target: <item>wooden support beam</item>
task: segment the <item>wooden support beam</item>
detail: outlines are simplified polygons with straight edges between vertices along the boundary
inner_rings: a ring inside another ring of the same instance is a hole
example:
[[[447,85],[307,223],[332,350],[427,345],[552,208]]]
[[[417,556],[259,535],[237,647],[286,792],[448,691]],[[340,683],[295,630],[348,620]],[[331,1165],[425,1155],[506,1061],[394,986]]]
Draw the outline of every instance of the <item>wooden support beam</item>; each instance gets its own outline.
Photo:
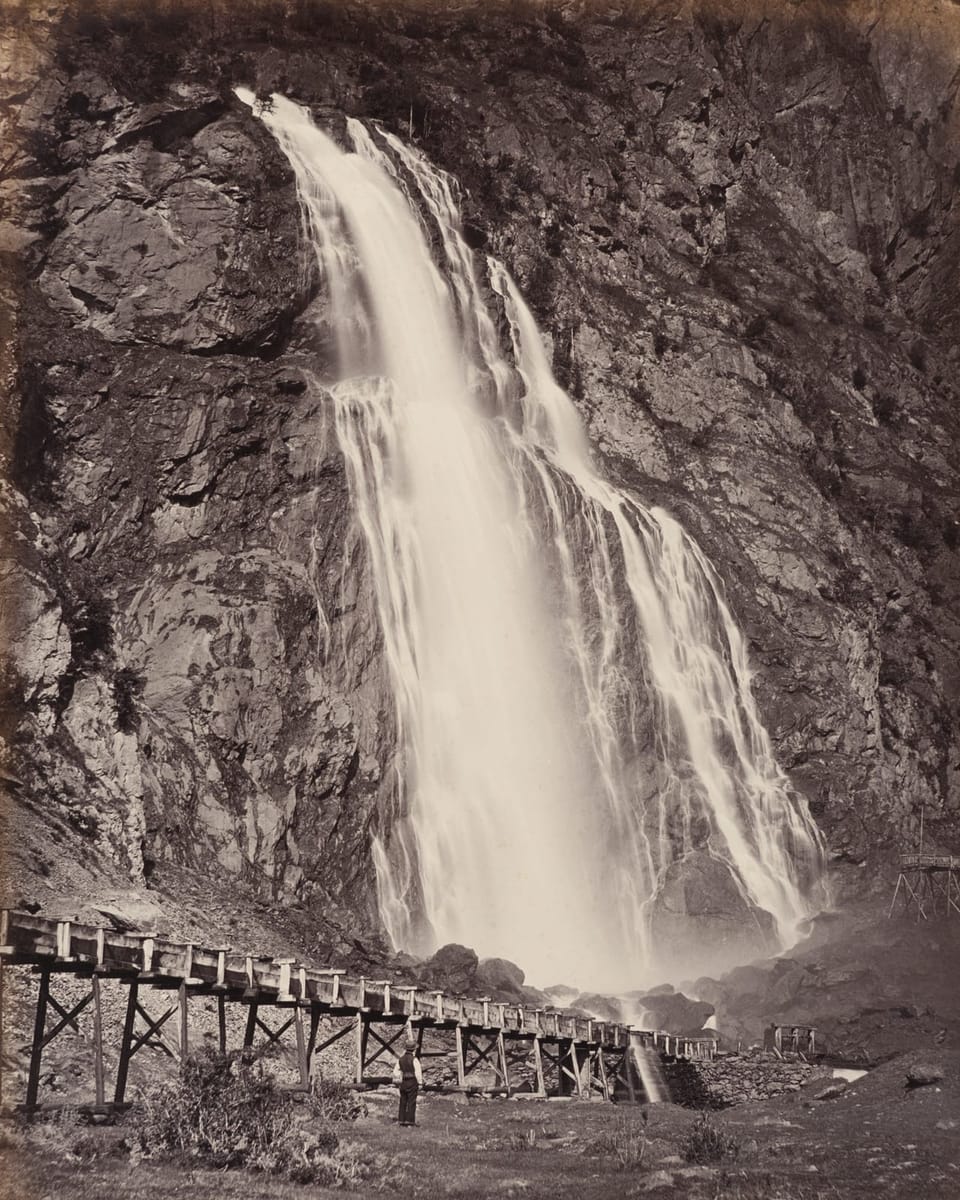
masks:
[[[103,1046],[102,1009],[100,986],[100,978],[95,974],[92,979],[93,999],[94,1065],[96,1105],[101,1108],[105,1103],[105,1088]]]
[[[371,1055],[366,1055],[366,1042],[364,1046],[364,1059],[362,1065],[363,1072],[387,1052],[391,1051],[394,1044],[399,1040],[408,1036],[407,1026],[400,1026],[393,1036],[385,1040],[372,1025],[370,1019],[366,1023],[368,1037],[372,1037],[379,1044],[379,1048]]]
[[[138,1003],[138,981],[134,978],[129,985],[127,1005],[120,1050],[115,1090],[114,1103],[118,1106],[123,1104],[124,1100],[134,1026]]]
[[[31,1110],[36,1106],[38,1093],[41,1062],[46,1024],[46,1016],[49,994],[50,972],[46,968],[40,971],[40,978],[35,1013],[35,1019],[26,1097],[26,1107]]]
[[[352,1021],[326,1039],[319,1045],[315,1046],[313,1053],[317,1055],[327,1048],[347,1035],[356,1031],[357,1021]]]
[[[48,993],[48,1002],[62,1018],[58,1025],[44,1038],[44,1046],[53,1039],[67,1024],[79,1035],[80,1030],[76,1018],[92,999],[92,994],[82,999],[69,1011],[62,1007],[53,995]]]
[[[143,1046],[147,1045],[161,1050],[173,1059],[178,1057],[179,1043],[177,1049],[167,1042],[161,1031],[163,1026],[178,1012],[178,1005],[174,1005],[156,1019],[137,1002],[136,1012],[142,1019],[147,1027],[145,1031],[133,1038],[129,1051],[129,1057],[133,1057]]]
[[[465,1065],[466,1053],[462,1026],[458,1024],[455,1029],[456,1037],[456,1054],[458,1086],[463,1089],[466,1084],[466,1069]]]
[[[217,996],[218,1034],[218,1046],[220,1054],[225,1055],[227,1051],[226,999],[225,994],[221,991]]]
[[[179,1049],[181,1069],[189,1055],[188,997],[186,978],[180,985],[178,992],[179,1024]],[[191,948],[190,946],[192,960],[192,945]]]
[[[539,1035],[533,1037],[533,1047],[534,1063],[537,1086],[537,1094],[544,1097],[547,1095],[546,1090],[541,1049],[541,1040]]]
[[[611,1093],[608,1081],[603,1055],[602,1047],[598,1047],[596,1054],[596,1060],[600,1083],[601,1093],[604,1099],[608,1101],[611,1099]]]
[[[293,1001],[291,990],[292,967],[295,961],[292,957],[273,960],[279,969],[278,974],[279,979],[278,984],[278,1000],[287,1001]]]
[[[245,1050],[252,1048],[255,1038],[257,1023],[258,1004],[256,1000],[252,1000],[249,1006],[243,1044]]]
[[[356,1051],[355,1084],[363,1084],[363,1070],[366,1054],[368,1031],[368,1025],[362,1012],[358,1012],[356,1019]],[[361,995],[364,989],[361,985]]]
[[[298,1005],[294,1012],[297,1060],[300,1076],[301,1087],[306,1091],[309,1087],[309,1063],[304,1028],[302,1007]]]
[[[312,1066],[313,1057],[315,1053],[316,1039],[319,1027],[320,1015],[320,1011],[317,1007],[312,1005],[310,1009],[310,1028],[307,1043],[307,1056],[308,1068]]]
[[[510,1096],[510,1085],[506,1052],[502,1027],[497,1036],[497,1045],[499,1065],[498,1073],[502,1081],[502,1085],[506,1091],[507,1095]]]

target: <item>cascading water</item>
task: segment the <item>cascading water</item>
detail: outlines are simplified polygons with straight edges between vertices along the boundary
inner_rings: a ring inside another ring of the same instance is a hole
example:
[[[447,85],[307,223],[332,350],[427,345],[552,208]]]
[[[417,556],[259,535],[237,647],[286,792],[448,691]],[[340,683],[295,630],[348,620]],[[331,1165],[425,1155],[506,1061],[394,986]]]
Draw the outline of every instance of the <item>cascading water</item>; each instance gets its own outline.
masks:
[[[474,260],[460,233],[453,182],[390,134],[347,122],[355,152],[344,152],[297,106],[276,95],[259,113],[294,167],[308,234],[327,280],[339,343],[339,375],[333,386],[337,432],[370,558],[398,717],[398,795],[374,849],[382,917],[395,944],[422,953],[451,940],[518,961],[540,986],[562,979],[595,989],[636,986],[677,956],[656,943],[655,918],[664,889],[690,856],[705,855],[727,875],[747,914],[769,913],[782,945],[810,906],[822,854],[816,826],[777,766],[753,700],[744,645],[709,562],[675,520],[607,483],[594,466],[579,415],[552,377],[534,320],[504,267],[491,258],[483,265],[509,326],[509,347],[502,347],[480,293]]]

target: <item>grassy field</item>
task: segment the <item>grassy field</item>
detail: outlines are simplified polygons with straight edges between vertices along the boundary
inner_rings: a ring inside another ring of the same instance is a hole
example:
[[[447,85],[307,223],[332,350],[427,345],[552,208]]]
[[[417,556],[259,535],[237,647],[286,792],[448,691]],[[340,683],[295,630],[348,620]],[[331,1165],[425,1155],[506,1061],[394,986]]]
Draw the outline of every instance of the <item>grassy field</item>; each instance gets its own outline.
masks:
[[[389,1091],[367,1095],[367,1114],[356,1121],[339,1124],[336,1129],[358,1173],[339,1188],[297,1183],[247,1170],[217,1170],[188,1161],[141,1160],[136,1149],[136,1113],[115,1127],[91,1128],[66,1117],[25,1128],[4,1123],[2,1200],[302,1200],[349,1194],[478,1200],[512,1197],[590,1200],[649,1195],[661,1200],[952,1200],[960,1194],[960,1113],[956,1055],[951,1055],[944,1084],[912,1091],[903,1086],[903,1066],[884,1067],[834,1099],[818,1101],[812,1088],[778,1100],[742,1106],[705,1118],[727,1152],[711,1162],[688,1161],[699,1114],[670,1104],[651,1107],[646,1124],[639,1108],[575,1101],[511,1101],[431,1095],[421,1099],[417,1129],[397,1127],[394,1098]]]

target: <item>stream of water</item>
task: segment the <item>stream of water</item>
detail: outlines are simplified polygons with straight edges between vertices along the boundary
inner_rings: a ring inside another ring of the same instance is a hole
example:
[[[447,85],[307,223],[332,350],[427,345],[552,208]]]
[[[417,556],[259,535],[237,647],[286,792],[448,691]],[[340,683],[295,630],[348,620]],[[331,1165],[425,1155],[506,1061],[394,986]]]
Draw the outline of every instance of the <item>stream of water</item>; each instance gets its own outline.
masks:
[[[812,904],[823,850],[815,823],[778,766],[753,697],[747,652],[716,573],[698,546],[672,517],[613,484],[595,462],[578,411],[554,379],[535,320],[503,263],[474,257],[462,238],[455,183],[397,137],[350,119],[345,151],[298,106],[276,95],[267,107],[255,107],[294,168],[306,231],[326,280],[340,349],[337,377],[330,380],[337,432],[372,570],[399,731],[396,795],[373,848],[382,918],[395,945],[423,954],[448,941],[517,961],[539,987],[565,980],[596,990],[636,987],[669,958],[655,937],[657,904],[690,857],[706,855],[726,873],[746,913],[768,913],[778,945],[786,944]]]

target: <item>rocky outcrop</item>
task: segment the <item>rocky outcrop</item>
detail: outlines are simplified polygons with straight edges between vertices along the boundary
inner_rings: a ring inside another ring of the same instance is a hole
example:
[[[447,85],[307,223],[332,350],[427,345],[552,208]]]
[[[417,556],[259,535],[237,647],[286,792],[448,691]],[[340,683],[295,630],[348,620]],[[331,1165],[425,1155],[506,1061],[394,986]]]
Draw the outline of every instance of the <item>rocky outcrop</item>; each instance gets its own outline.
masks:
[[[913,834],[922,807],[929,836],[946,843],[960,834],[957,408],[958,116],[953,57],[959,11],[945,0],[804,5],[718,3],[704,11],[679,1],[665,5],[416,8],[255,4],[225,11],[21,12],[6,34],[15,44],[0,98],[8,156],[0,186],[0,250],[21,264],[2,301],[15,335],[18,389],[3,575],[17,601],[3,615],[14,652],[6,677],[22,870],[56,876],[63,845],[96,847],[98,869],[140,876],[165,859],[240,875],[289,903],[329,894],[372,914],[371,831],[393,800],[394,726],[361,541],[353,524],[324,389],[315,381],[329,354],[322,283],[302,256],[292,176],[268,135],[231,94],[233,83],[282,90],[307,103],[336,131],[347,114],[378,120],[413,139],[462,182],[468,239],[508,263],[549,334],[556,373],[572,393],[613,476],[680,515],[714,560],[749,639],[761,709],[795,785],[808,797],[838,864],[860,864]],[[671,891],[678,920],[696,911],[724,955],[761,950],[764,930],[748,935],[732,892],[705,878],[706,906],[686,878]],[[840,881],[856,891],[877,873],[850,870]]]

